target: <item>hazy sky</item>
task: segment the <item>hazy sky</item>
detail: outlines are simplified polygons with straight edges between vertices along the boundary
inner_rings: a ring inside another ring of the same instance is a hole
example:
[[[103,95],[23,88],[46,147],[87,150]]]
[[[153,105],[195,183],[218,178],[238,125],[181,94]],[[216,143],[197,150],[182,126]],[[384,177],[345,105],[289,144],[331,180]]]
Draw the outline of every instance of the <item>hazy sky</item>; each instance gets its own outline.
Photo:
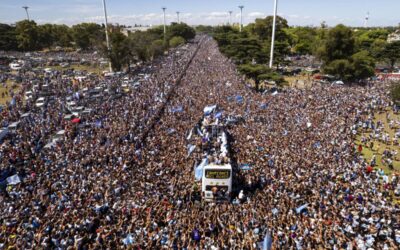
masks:
[[[191,24],[220,24],[229,22],[229,10],[233,11],[232,20],[239,23],[239,12],[238,5],[245,5],[243,15],[245,24],[252,21],[256,18],[272,14],[273,10],[273,0],[146,0],[107,0],[109,22],[130,25],[138,24],[153,25],[162,23],[162,6],[167,7],[167,22],[176,21],[176,11],[181,11],[181,21]],[[369,26],[391,26],[400,24],[400,0],[279,0],[278,13],[287,19],[290,25],[318,25],[324,20],[329,26],[341,23],[352,26],[363,26],[366,15],[370,11]],[[22,7],[26,5],[30,7],[29,12],[31,18],[39,23],[61,23],[70,25],[82,22],[103,22],[102,0],[0,0],[0,23],[13,23],[27,17]]]

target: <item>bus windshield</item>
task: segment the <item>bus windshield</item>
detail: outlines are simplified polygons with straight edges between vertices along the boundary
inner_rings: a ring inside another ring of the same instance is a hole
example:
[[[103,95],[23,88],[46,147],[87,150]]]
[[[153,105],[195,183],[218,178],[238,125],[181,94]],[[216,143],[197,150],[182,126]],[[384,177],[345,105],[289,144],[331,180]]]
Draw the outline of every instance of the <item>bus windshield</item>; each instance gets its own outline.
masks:
[[[212,169],[208,169],[206,170],[205,171],[205,177],[209,179],[229,179],[230,177],[231,172],[230,170]]]

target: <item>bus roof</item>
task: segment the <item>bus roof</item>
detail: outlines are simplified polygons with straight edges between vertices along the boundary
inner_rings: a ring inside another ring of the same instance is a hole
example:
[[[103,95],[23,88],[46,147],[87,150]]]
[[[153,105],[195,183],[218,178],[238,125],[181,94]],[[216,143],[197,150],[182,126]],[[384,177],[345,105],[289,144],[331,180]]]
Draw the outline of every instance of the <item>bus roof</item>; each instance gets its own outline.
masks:
[[[217,165],[219,164],[212,163],[211,164],[204,166],[204,170],[209,169],[232,169],[232,168],[231,164]]]

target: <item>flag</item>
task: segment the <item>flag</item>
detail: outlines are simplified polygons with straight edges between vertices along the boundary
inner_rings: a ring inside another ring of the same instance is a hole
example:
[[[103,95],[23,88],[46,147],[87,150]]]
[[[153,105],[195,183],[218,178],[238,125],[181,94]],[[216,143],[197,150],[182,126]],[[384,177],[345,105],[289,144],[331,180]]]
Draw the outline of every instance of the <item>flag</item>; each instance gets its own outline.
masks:
[[[213,105],[211,106],[206,106],[203,111],[205,116],[209,115],[216,109],[217,105]]]
[[[189,134],[186,139],[189,140],[190,140],[192,135],[193,129],[191,129]]]
[[[11,106],[15,106],[16,105],[16,101],[15,97],[13,97],[10,103]]]
[[[269,230],[268,230],[264,238],[263,245],[262,249],[265,250],[271,250],[272,248],[272,238],[270,233]]]
[[[248,171],[246,170],[250,170],[253,168],[248,164],[242,164],[241,166],[240,164],[240,169],[243,170]]]
[[[240,104],[243,102],[243,97],[239,95],[235,97],[237,103]]]
[[[267,109],[268,105],[267,103],[264,103],[260,105],[260,108],[264,110]]]
[[[183,107],[182,106],[178,106],[176,107],[171,109],[170,112],[174,113],[178,113],[183,111]]]
[[[15,175],[8,177],[7,180],[8,185],[15,185],[21,182],[21,181],[18,175],[16,173]]]
[[[214,115],[214,118],[218,118],[222,117],[222,111],[219,112]]]
[[[202,179],[203,169],[208,163],[208,159],[206,158],[204,158],[200,164],[196,167],[195,168],[195,178],[196,180],[200,180]]]
[[[296,209],[296,213],[299,214],[305,209],[307,208],[308,204],[308,203],[305,204],[297,208]]]
[[[123,240],[124,245],[129,245],[133,244],[134,240],[132,236],[132,234],[128,234]]]
[[[196,145],[193,145],[189,144],[188,147],[188,153],[187,157],[189,157],[196,147]]]

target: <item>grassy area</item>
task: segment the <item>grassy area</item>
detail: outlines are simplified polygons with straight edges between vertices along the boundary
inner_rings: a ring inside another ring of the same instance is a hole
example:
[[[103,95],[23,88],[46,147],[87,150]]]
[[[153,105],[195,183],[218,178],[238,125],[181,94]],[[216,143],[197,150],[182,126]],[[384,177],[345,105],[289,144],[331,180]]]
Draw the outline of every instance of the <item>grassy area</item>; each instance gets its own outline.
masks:
[[[312,77],[305,74],[306,75],[300,74],[302,75],[292,76],[285,76],[285,81],[287,81],[290,87],[303,88],[309,87],[312,79]]]
[[[106,66],[102,66],[84,65],[71,65],[69,66],[64,68],[60,66],[49,66],[49,68],[54,69],[59,71],[71,69],[73,68],[74,70],[81,71],[85,71],[92,72],[98,74],[102,74],[102,72],[108,69]]]
[[[370,161],[375,153],[376,159],[376,168],[382,168],[387,175],[391,175],[394,173],[400,173],[400,154],[395,156],[393,159],[393,165],[394,169],[392,170],[385,164],[382,163],[382,154],[385,149],[392,150],[396,151],[400,153],[400,146],[389,143],[389,145],[377,140],[373,140],[374,145],[372,149],[367,145],[362,144],[363,148],[362,153],[365,158]],[[384,124],[384,132],[389,134],[390,138],[394,137],[396,127],[393,129],[390,128],[386,118],[386,114],[389,113],[392,119],[396,120],[400,120],[400,115],[396,115],[390,110],[386,110],[386,112],[382,113],[376,115],[374,120],[375,122],[380,121]],[[356,144],[360,146],[362,134],[365,138],[370,134],[369,130],[368,132],[364,132],[360,133],[357,137]]]
[[[400,174],[400,154],[393,156],[393,170],[388,167],[387,164],[382,163],[382,154],[385,149],[394,150],[400,153],[399,148],[400,150],[400,145],[394,145],[391,143],[386,144],[376,139],[372,141],[374,144],[372,150],[368,145],[362,144],[363,148],[361,153],[366,160],[370,162],[374,154],[376,157],[376,164],[375,169],[383,169],[385,173],[390,178],[395,174]],[[384,126],[384,132],[389,134],[390,138],[394,138],[395,130],[397,129],[396,125],[392,130],[390,127],[388,122],[386,118],[386,114],[389,113],[392,120],[400,120],[400,115],[395,115],[389,108],[385,112],[379,113],[375,115],[374,122],[381,121]],[[370,133],[370,131],[364,132],[359,133],[356,140],[356,144],[357,146],[361,144],[361,136],[367,137]],[[398,199],[392,194],[393,202],[400,205],[400,199]]]
[[[11,98],[9,94],[9,90],[13,88],[12,87],[13,83],[9,80],[7,80],[6,82],[6,86],[8,87],[3,86],[3,84],[0,84],[0,105],[3,105],[7,102],[11,100]],[[18,90],[18,86],[12,90],[15,92],[19,91]],[[7,94],[8,92],[8,96]]]

